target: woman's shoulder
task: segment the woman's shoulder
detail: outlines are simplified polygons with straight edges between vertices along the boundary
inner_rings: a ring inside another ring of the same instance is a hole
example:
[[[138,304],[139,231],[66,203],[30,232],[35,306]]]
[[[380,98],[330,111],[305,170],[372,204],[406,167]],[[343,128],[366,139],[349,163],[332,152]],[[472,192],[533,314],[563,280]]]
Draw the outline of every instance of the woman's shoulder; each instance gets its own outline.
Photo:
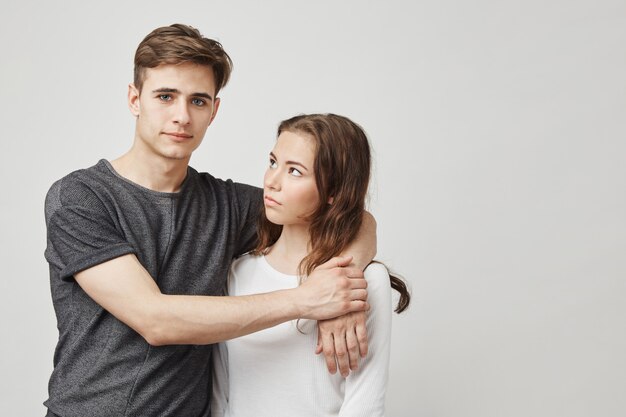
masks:
[[[260,260],[261,256],[254,255],[249,252],[240,256],[233,261],[231,265],[231,270],[239,270],[247,268],[254,267]]]
[[[387,281],[389,276],[389,272],[386,266],[382,263],[374,261],[368,265],[364,271],[365,278],[368,279],[373,278],[384,277]]]
[[[258,275],[259,271],[259,260],[262,257],[247,253],[235,259],[231,264],[229,272],[229,280],[231,283],[235,280],[242,284],[250,280],[254,280],[254,276]]]
[[[370,293],[375,292],[388,292],[390,287],[390,279],[389,272],[386,266],[379,262],[373,261],[364,271],[364,276],[368,284],[368,290]]]

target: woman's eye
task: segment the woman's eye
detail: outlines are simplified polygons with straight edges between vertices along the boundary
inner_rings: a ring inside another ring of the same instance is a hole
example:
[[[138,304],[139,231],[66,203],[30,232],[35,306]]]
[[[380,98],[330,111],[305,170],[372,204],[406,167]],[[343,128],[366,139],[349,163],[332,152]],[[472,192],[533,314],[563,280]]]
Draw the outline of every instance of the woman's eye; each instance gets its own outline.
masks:
[[[192,103],[197,106],[203,106],[207,103],[205,101],[201,99],[196,98],[192,100]]]
[[[270,165],[269,163],[270,168],[276,168],[277,166],[277,164],[275,160],[271,159],[270,160]]]
[[[293,175],[298,177],[302,176],[302,173],[297,169],[292,167],[292,168],[289,169],[289,173]]]

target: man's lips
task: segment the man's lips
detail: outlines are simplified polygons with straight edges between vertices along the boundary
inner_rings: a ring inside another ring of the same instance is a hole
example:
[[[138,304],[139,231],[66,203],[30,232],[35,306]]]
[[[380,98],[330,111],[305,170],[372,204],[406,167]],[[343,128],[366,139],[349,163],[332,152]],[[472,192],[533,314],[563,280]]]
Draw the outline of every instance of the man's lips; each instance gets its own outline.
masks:
[[[281,203],[280,203],[269,196],[265,196],[264,198],[265,204],[270,206],[281,205]]]
[[[192,138],[194,136],[189,134],[176,132],[163,132],[164,134],[179,140],[183,140]]]

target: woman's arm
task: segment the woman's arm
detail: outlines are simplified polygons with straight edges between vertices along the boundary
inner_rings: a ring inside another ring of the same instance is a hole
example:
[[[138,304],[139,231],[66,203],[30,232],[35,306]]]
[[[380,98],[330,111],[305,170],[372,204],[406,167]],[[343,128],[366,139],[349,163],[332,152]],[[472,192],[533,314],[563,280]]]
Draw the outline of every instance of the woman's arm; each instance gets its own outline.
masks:
[[[351,370],[357,370],[359,359],[365,357],[368,351],[368,339],[366,325],[367,312],[352,313],[332,319],[318,322],[318,344],[316,350],[317,355],[323,351],[329,373],[334,374],[339,367],[340,375],[347,376]],[[342,254],[354,256],[351,265],[363,271],[376,255],[376,222],[374,218],[369,212],[364,212],[363,221],[357,237]]]
[[[391,336],[392,298],[388,272],[384,265],[375,263],[366,268],[365,276],[369,284],[369,297],[370,309],[367,320],[367,327],[369,339],[369,354],[361,363],[360,369],[352,372],[346,380],[344,401],[339,414],[340,417],[357,416],[379,417],[384,416],[385,395],[387,386]]]

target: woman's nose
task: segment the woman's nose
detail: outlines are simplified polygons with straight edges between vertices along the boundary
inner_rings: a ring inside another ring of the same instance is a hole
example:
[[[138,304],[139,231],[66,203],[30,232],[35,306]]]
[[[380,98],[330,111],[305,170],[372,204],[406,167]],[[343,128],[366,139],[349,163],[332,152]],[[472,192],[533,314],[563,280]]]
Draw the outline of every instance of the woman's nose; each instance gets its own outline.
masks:
[[[277,169],[268,168],[265,175],[264,182],[265,187],[275,190],[280,190],[280,183],[279,174]]]

